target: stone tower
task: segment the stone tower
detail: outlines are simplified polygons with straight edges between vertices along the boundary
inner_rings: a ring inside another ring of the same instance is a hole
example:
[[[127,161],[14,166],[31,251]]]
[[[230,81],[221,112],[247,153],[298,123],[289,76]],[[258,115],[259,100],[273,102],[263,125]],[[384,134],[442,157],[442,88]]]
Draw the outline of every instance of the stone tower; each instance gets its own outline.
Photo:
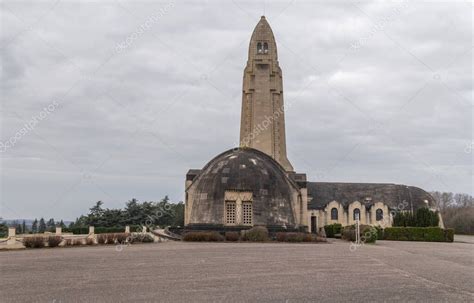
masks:
[[[287,158],[286,145],[284,110],[282,76],[282,72],[278,62],[276,42],[271,28],[263,15],[255,28],[251,37],[248,54],[248,59],[243,78],[243,90],[241,119],[240,142],[240,147],[249,147],[257,149],[269,155],[282,165],[286,171],[293,172],[293,167]]]

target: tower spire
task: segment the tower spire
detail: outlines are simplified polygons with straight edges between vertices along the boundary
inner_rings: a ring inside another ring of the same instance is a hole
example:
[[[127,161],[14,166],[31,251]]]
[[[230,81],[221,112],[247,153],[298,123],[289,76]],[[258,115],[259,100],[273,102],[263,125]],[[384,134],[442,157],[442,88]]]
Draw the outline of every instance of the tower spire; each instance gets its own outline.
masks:
[[[255,28],[250,39],[247,64],[244,71],[243,84],[243,91],[241,120],[240,143],[241,147],[251,147],[267,153],[283,166],[288,171],[293,171],[293,167],[287,158],[284,112],[282,72],[278,62],[277,47],[275,39],[271,27],[263,15]]]

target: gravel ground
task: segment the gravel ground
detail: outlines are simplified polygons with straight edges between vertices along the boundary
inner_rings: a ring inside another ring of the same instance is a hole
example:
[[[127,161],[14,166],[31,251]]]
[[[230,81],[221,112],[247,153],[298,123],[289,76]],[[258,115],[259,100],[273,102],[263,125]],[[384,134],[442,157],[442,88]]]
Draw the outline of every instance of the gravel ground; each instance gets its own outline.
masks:
[[[330,244],[220,243],[190,243],[174,242],[134,245],[117,252],[114,246],[78,247],[0,252],[0,302],[126,302],[130,301],[153,302],[367,302],[390,302],[399,301],[422,302],[474,302],[474,244],[464,243],[435,243],[380,241],[375,245],[365,245],[351,252],[348,242],[337,240]]]

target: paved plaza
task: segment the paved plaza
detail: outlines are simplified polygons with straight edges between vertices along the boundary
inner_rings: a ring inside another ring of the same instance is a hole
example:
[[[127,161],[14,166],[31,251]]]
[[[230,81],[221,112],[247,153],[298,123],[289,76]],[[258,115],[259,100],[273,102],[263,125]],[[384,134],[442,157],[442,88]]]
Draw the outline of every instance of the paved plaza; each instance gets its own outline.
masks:
[[[131,301],[150,302],[366,302],[392,302],[399,301],[422,302],[469,302],[474,300],[474,243],[435,243],[380,241],[375,245],[366,245],[351,252],[348,242],[337,240],[329,244],[245,243],[190,243],[174,242],[134,245],[117,252],[114,246],[78,247],[0,252],[0,302],[122,302]]]

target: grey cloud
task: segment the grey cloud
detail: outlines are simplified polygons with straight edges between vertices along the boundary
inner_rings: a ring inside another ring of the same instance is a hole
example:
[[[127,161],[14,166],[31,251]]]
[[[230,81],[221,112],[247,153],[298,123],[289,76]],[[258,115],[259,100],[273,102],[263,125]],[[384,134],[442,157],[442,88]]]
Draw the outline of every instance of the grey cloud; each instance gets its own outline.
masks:
[[[127,199],[157,200],[168,193],[174,202],[183,199],[184,176],[188,168],[199,168],[217,154],[236,145],[238,141],[242,79],[251,32],[263,11],[262,4],[253,2],[175,1],[172,8],[121,52],[116,52],[116,47],[139,28],[145,20],[170,2],[127,1],[96,3],[36,3],[6,1],[2,17],[1,49],[2,69],[2,141],[8,139],[32,116],[53,100],[58,100],[60,107],[8,152],[1,154],[2,203],[1,216],[9,218],[48,216],[71,219],[87,211],[93,202],[102,199],[107,207],[120,207]],[[472,193],[472,155],[465,152],[466,145],[472,143],[472,50],[471,5],[463,3],[410,3],[393,17],[394,4],[375,2],[318,2],[276,1],[266,5],[266,15],[275,33],[284,80],[289,158],[298,171],[307,173],[311,181],[392,182],[414,185],[427,189]],[[374,22],[386,22],[381,30],[374,31]],[[363,42],[358,50],[350,47],[361,38]]]

